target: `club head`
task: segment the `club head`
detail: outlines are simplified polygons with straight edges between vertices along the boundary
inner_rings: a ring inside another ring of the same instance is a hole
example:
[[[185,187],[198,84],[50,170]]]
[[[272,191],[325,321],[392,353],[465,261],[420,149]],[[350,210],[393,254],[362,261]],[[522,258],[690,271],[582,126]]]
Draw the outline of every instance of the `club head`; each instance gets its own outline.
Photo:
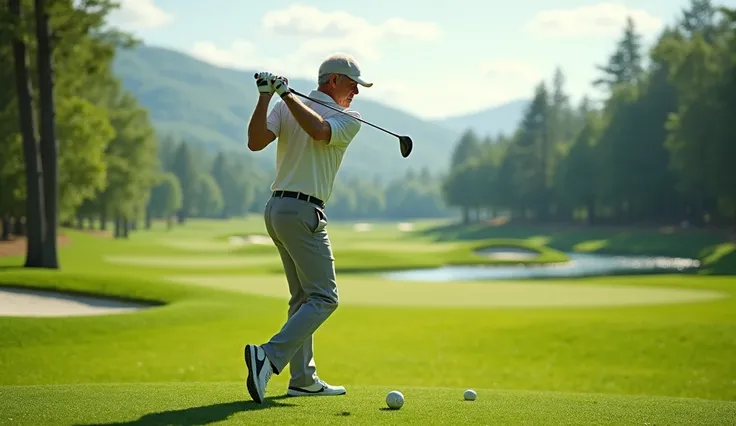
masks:
[[[407,158],[410,154],[412,152],[413,146],[413,142],[410,137],[406,136],[399,136],[400,149],[401,151],[402,157]]]

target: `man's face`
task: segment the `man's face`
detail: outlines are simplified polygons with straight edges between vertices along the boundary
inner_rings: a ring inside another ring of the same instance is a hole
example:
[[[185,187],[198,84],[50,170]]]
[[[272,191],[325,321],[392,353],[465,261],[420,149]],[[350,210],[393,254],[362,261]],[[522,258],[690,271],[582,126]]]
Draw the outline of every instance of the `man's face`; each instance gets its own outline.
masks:
[[[355,81],[344,75],[334,75],[333,91],[333,95],[336,103],[344,107],[349,107],[353,99],[353,97],[359,93],[358,85]]]

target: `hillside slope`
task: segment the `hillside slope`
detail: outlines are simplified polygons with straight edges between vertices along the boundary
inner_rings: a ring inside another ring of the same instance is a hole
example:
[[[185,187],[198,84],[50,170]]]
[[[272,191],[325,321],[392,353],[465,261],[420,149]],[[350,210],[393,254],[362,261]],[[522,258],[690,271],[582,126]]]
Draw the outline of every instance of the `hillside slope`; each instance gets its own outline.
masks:
[[[458,132],[462,132],[469,128],[482,137],[488,136],[495,137],[501,133],[508,135],[513,134],[516,130],[523,117],[525,111],[530,101],[521,99],[485,109],[472,113],[436,120],[435,123],[439,125]]]
[[[157,129],[188,140],[204,147],[209,151],[226,150],[246,151],[245,136],[248,121],[258,97],[253,82],[253,71],[242,71],[217,67],[182,53],[158,47],[143,46],[132,50],[120,51],[115,61],[115,71],[126,89],[130,90],[148,110]],[[408,168],[428,167],[434,173],[444,171],[448,165],[447,159],[460,133],[370,100],[356,99],[353,105],[366,120],[397,133],[409,135],[415,142],[414,153],[406,160],[400,156],[397,139],[366,125],[351,146],[344,160],[345,174],[359,174],[371,179],[378,176],[385,179],[403,175]],[[296,79],[290,82],[293,88],[307,95],[316,82]],[[275,144],[256,156],[264,162],[273,165]]]

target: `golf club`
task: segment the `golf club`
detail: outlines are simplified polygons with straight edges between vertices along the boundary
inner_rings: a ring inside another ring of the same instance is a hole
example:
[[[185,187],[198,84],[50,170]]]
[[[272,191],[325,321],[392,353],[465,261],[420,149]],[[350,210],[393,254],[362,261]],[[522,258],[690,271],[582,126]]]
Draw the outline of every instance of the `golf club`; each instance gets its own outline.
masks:
[[[341,113],[389,134],[398,138],[399,139],[400,149],[402,157],[407,158],[413,150],[413,142],[409,136],[402,136],[366,121],[360,118],[354,117],[346,113],[323,102],[303,94],[289,87],[289,91],[294,94],[319,104],[335,111]],[[254,78],[257,78],[258,74],[254,74]]]

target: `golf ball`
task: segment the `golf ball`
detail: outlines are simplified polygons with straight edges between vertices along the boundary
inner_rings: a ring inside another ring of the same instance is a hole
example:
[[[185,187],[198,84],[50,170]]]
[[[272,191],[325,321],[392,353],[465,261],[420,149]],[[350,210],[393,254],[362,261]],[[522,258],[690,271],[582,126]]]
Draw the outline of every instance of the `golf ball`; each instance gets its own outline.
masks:
[[[392,391],[387,394],[386,399],[386,403],[390,409],[399,409],[403,406],[404,402],[404,397],[402,393],[398,391]]]
[[[464,399],[470,401],[472,401],[476,399],[476,392],[471,389],[469,389],[464,392]]]

